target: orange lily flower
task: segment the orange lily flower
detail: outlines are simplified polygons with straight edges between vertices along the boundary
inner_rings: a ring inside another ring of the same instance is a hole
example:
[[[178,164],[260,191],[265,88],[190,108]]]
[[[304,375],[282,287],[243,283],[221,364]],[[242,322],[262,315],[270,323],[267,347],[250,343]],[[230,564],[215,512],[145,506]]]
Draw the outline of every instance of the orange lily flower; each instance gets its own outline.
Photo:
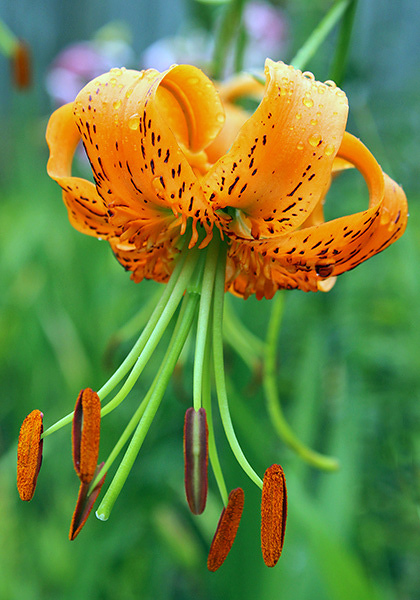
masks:
[[[185,490],[190,510],[199,516],[205,509],[208,488],[207,471],[211,463],[224,506],[209,555],[208,568],[215,572],[225,560],[234,542],[244,504],[243,488],[236,488],[228,495],[216,449],[211,404],[211,368],[213,373],[222,424],[231,449],[246,474],[262,491],[261,514],[261,544],[265,564],[274,567],[283,549],[288,500],[283,467],[274,463],[261,479],[245,457],[235,433],[229,411],[223,359],[223,302],[225,290],[241,297],[271,298],[278,289],[329,290],[339,275],[384,249],[402,235],[407,221],[407,204],[403,190],[383,172],[369,150],[345,129],[348,111],[346,95],[331,82],[318,83],[310,73],[303,73],[287,65],[266,60],[266,86],[245,74],[217,88],[198,68],[186,65],[174,66],[165,72],[115,69],[89,83],[72,103],[59,108],[51,117],[46,135],[51,152],[47,172],[61,186],[71,225],[83,233],[108,241],[117,259],[138,282],[145,278],[168,283],[135,345],[124,361],[97,393],[85,387],[73,417],[74,466],[82,482],[69,536],[72,540],[83,527],[110,466],[131,436],[131,441],[96,514],[100,520],[107,520],[149,429],[186,340],[197,319],[193,380],[193,407],[187,410],[184,427]],[[154,380],[106,461],[97,468],[100,419],[116,408],[132,389],[180,305],[172,336]],[[356,167],[366,180],[370,203],[364,211],[324,222],[323,204],[335,174]],[[74,151],[82,140],[93,171],[94,183],[71,174]],[[234,102],[242,96],[256,98],[260,103],[252,116]],[[44,437],[72,421],[70,414],[42,433]],[[107,405],[103,400],[125,380]],[[337,462],[325,459],[323,468],[335,468]]]
[[[61,185],[71,224],[82,233],[108,240],[117,258],[137,283],[146,277],[165,283],[171,274],[188,221],[192,224],[190,247],[199,242],[201,248],[209,243],[216,226],[229,243],[226,274],[226,289],[245,298],[250,295],[271,298],[278,289],[328,290],[336,277],[382,250],[402,235],[407,221],[407,206],[403,190],[386,175],[361,141],[345,131],[348,108],[346,94],[330,82],[322,83],[284,63],[267,60],[265,68],[266,83],[261,103],[249,119],[244,111],[226,102],[227,121],[222,102],[214,84],[196,67],[185,65],[175,66],[164,72],[115,69],[88,84],[73,102],[58,109],[51,117],[47,134],[51,153],[47,172]],[[369,205],[366,210],[324,223],[320,209],[334,172],[355,166],[365,178],[369,191]],[[84,142],[96,183],[71,176],[72,157],[80,139]],[[239,85],[258,92],[258,83],[251,84],[245,78]]]

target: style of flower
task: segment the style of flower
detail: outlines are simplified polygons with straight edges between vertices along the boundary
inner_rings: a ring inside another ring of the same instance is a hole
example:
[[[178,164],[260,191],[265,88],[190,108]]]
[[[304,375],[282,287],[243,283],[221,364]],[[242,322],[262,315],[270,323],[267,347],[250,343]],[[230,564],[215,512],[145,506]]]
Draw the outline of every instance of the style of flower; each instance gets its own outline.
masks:
[[[288,65],[266,60],[266,86],[246,75],[217,87],[197,68],[187,65],[172,66],[167,72],[114,69],[89,83],[73,102],[58,109],[51,117],[46,135],[51,152],[47,172],[62,188],[71,224],[81,232],[108,241],[115,256],[137,283],[145,278],[166,284],[162,296],[130,354],[97,394],[89,389],[82,391],[75,411],[45,431],[42,438],[74,420],[75,467],[80,477],[80,464],[90,464],[82,484],[70,534],[73,539],[85,521],[111,464],[130,439],[125,455],[97,511],[98,518],[106,520],[122,488],[155,415],[187,337],[197,316],[193,385],[193,407],[186,411],[184,429],[185,485],[188,503],[193,513],[200,514],[205,509],[207,490],[207,466],[210,462],[225,506],[210,550],[208,568],[215,571],[225,559],[235,537],[243,507],[244,492],[238,487],[228,494],[216,448],[211,407],[211,364],[221,419],[233,454],[252,481],[262,489],[261,527],[263,558],[268,566],[275,566],[283,547],[287,508],[285,475],[279,464],[267,468],[263,482],[248,462],[236,437],[229,411],[223,360],[223,303],[226,290],[239,297],[272,298],[279,289],[330,290],[338,275],[351,269],[397,240],[403,234],[408,216],[404,191],[383,172],[368,149],[345,129],[348,110],[346,95],[331,82],[321,83]],[[99,445],[99,425],[95,416],[92,438],[82,430],[80,410],[98,415],[97,398],[102,402],[125,378],[124,383],[112,399],[100,409],[102,418],[119,405],[133,387],[177,310],[180,306],[169,345],[151,386],[107,460],[93,473]],[[365,177],[369,192],[369,206],[363,211],[324,223],[323,204],[334,175],[353,166]],[[71,175],[72,156],[81,139],[91,164],[95,183]],[[252,116],[234,103],[240,96],[255,96],[261,100]],[[79,455],[94,448],[94,460]]]

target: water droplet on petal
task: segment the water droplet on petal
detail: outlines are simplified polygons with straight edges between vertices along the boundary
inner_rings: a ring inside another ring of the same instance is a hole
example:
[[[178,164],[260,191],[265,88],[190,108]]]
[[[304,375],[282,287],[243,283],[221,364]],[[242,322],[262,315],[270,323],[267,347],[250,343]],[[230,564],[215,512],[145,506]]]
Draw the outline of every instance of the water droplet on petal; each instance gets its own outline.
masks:
[[[302,150],[304,149],[304,145],[303,142],[299,142],[296,147],[297,147],[298,150]]]
[[[120,99],[116,101],[113,104],[113,108],[116,110],[118,110],[121,106],[122,103]]]
[[[296,119],[298,119],[298,120],[302,118],[302,114],[301,113],[297,113],[296,115]]]
[[[325,148],[324,152],[326,156],[330,156],[334,153],[335,149],[335,146],[331,144],[328,144]]]
[[[223,124],[225,121],[225,117],[224,113],[220,113],[216,116],[216,120],[220,123]]]
[[[317,119],[311,119],[310,123],[314,126],[317,125],[318,122]]]
[[[195,85],[199,83],[199,78],[197,77],[190,77],[189,79],[188,77],[187,83],[191,85]]]
[[[139,128],[140,118],[141,117],[137,114],[133,114],[128,120],[128,125],[130,129],[135,130]]]
[[[312,98],[305,96],[302,101],[305,106],[309,108],[313,107],[314,103],[312,99]]]
[[[318,133],[313,133],[308,139],[309,144],[314,147],[317,147],[320,142],[322,138],[320,134]]]

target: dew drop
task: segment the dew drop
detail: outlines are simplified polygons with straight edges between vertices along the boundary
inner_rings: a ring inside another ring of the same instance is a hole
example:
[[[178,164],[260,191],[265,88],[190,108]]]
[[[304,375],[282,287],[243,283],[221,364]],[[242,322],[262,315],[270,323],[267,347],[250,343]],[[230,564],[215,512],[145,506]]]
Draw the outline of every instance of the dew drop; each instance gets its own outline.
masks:
[[[160,178],[161,177],[155,177],[152,181],[152,185],[158,197],[163,198],[164,196],[164,187]]]
[[[287,94],[287,90],[283,87],[281,87],[280,90],[280,94],[281,96],[285,96]]]
[[[312,98],[305,96],[302,101],[305,106],[309,108],[313,107],[314,103],[312,99]]]
[[[333,265],[315,265],[315,270],[317,274],[321,277],[328,277],[332,274],[334,267]]]
[[[311,80],[315,80],[315,78],[312,72],[306,71],[301,74],[306,78]]]
[[[317,125],[318,122],[317,119],[311,119],[310,123],[314,126]]]
[[[296,147],[297,147],[298,150],[302,150],[304,149],[304,145],[303,142],[299,142]]]
[[[383,208],[381,213],[380,222],[381,225],[385,225],[389,223],[391,219],[391,215],[389,211],[385,208]]]
[[[308,139],[309,144],[314,147],[317,147],[322,138],[320,134],[318,133],[313,133]]]
[[[334,153],[335,149],[335,146],[331,144],[328,144],[325,148],[324,152],[326,156],[330,156]]]
[[[116,110],[118,110],[121,106],[122,103],[120,99],[116,101],[113,104],[113,108]]]
[[[296,119],[300,120],[302,118],[302,114],[301,113],[297,113],[296,115]]]
[[[219,123],[223,124],[225,121],[225,117],[224,113],[218,113],[217,117],[216,115],[216,119]]]
[[[120,76],[122,74],[122,70],[119,68],[111,68],[109,72],[116,76]]]
[[[135,130],[139,128],[140,118],[141,117],[137,114],[133,114],[128,120],[128,127],[133,130]]]
[[[190,77],[189,79],[188,77],[187,83],[191,85],[195,85],[199,83],[199,78],[197,77]]]
[[[128,89],[126,93],[126,98],[128,99],[131,95],[133,93],[133,89]]]

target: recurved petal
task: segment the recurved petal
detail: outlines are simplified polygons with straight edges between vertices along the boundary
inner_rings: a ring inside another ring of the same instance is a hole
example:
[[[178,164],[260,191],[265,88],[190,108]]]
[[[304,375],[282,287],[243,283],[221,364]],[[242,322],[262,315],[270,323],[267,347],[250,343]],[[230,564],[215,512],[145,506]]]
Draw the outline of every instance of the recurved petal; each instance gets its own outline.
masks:
[[[173,214],[182,216],[182,233],[185,229],[187,217],[191,217],[194,223],[201,222],[210,233],[213,216],[209,212],[195,172],[205,167],[207,159],[203,149],[217,134],[224,120],[223,110],[214,87],[201,71],[191,66],[173,66],[165,74],[152,70],[139,72],[131,70],[115,69],[91,82],[81,91],[75,102],[75,114],[94,173],[99,195],[108,199],[113,221],[125,229],[129,228],[135,219],[145,223],[149,220],[161,223],[162,229],[167,228]],[[140,237],[142,226],[138,226]]]
[[[344,93],[333,85],[317,82],[311,74],[304,74],[287,65],[267,60],[265,69],[267,80],[264,98],[252,117],[243,126],[230,151],[215,164],[202,182],[215,208],[235,207],[242,211],[241,230],[245,222],[253,238],[268,237],[292,231],[302,224],[324,193],[329,184],[333,161],[343,137],[348,111],[347,99]],[[231,229],[237,225],[234,220]]]
[[[122,243],[117,240],[109,241],[116,258],[125,269],[125,270],[133,272],[131,277],[137,284],[144,279],[152,279],[160,283],[165,283],[167,282],[174,267],[174,260],[179,254],[177,247],[177,240],[180,234],[170,230],[166,235],[162,235],[151,245],[144,241],[139,247],[132,243]]]
[[[229,285],[232,292],[245,297],[253,293],[260,297],[267,296],[280,288],[299,288],[305,291],[328,290],[331,278],[351,269],[397,240],[404,232],[407,220],[407,204],[405,195],[401,187],[383,173],[373,156],[361,141],[346,132],[338,154],[344,168],[348,168],[348,163],[359,169],[366,180],[369,191],[369,209],[314,226],[303,228],[291,234],[257,242],[250,240],[235,240],[231,247],[228,259],[234,264],[230,272],[238,274],[230,278]]]
[[[73,114],[73,102],[59,108],[52,115],[48,124],[46,137],[50,152],[50,156],[47,167],[48,175],[57,182],[63,189],[63,199],[68,211],[69,219],[74,228],[85,234],[106,239],[115,234],[114,228],[109,224],[106,204],[98,193],[93,183],[78,177],[73,177],[71,173],[73,158],[76,148],[81,139],[80,134],[75,124]]]

